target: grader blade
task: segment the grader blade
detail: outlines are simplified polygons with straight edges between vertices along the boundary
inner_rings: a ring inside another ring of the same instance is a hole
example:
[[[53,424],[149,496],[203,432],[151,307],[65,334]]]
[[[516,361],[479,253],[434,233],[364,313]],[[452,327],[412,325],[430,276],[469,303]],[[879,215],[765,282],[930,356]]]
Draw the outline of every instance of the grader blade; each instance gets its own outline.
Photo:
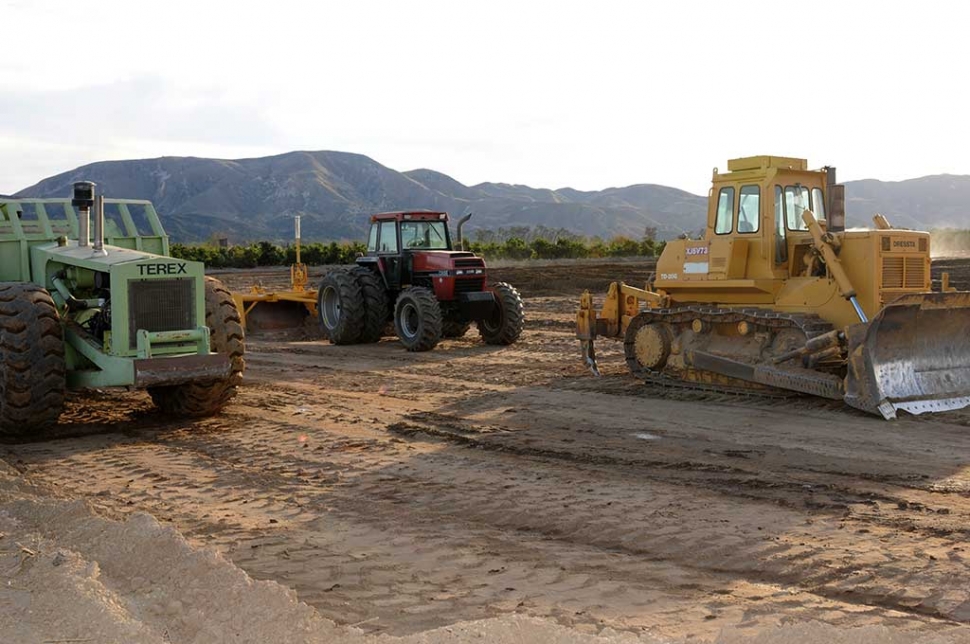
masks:
[[[849,405],[891,419],[900,409],[914,414],[952,410],[970,406],[970,293],[964,292],[907,294],[885,306],[869,324],[850,334],[850,350],[845,400]]]

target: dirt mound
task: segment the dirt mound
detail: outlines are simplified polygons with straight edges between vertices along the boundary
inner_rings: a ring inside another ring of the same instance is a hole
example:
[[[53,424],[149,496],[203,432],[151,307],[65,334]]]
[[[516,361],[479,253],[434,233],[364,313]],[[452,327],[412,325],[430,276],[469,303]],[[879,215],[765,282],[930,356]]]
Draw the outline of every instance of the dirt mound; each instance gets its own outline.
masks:
[[[193,548],[174,528],[163,526],[149,514],[139,513],[120,523],[95,516],[85,502],[54,500],[40,496],[6,470],[0,483],[0,565],[6,571],[1,590],[7,597],[0,604],[11,607],[0,612],[0,628],[5,642],[86,641],[219,643],[224,642],[324,642],[354,634],[321,618],[312,608],[298,601],[294,592],[272,581],[255,581],[214,551]]]

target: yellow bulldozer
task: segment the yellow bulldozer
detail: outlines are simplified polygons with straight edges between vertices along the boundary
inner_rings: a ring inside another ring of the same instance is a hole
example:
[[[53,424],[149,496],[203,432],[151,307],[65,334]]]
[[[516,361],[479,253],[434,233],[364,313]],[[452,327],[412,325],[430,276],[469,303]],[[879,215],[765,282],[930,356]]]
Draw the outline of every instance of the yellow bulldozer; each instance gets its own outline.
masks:
[[[770,155],[729,160],[727,173],[714,169],[704,237],[669,241],[659,259],[654,279],[643,288],[612,282],[598,314],[589,291],[582,293],[576,328],[586,363],[599,375],[593,341],[600,335],[623,340],[626,363],[634,375],[648,382],[717,390],[774,392],[785,390],[845,401],[850,406],[891,419],[901,410],[915,414],[956,409],[970,405],[970,293],[952,290],[943,274],[940,292],[931,292],[930,234],[892,227],[885,217],[875,215],[873,229],[845,229],[845,191],[832,166],[810,171],[806,160]]]

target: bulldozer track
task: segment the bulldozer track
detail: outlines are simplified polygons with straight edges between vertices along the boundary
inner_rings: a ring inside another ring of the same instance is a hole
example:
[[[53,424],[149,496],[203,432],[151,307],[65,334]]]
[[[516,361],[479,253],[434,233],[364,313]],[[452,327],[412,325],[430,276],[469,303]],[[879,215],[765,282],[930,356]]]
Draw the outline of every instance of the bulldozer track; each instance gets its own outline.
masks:
[[[631,320],[627,338],[631,337],[638,327],[655,322],[663,322],[669,324],[687,324],[696,319],[711,324],[734,324],[745,322],[754,325],[756,329],[775,331],[786,329],[796,329],[802,332],[808,340],[833,330],[833,326],[814,314],[789,314],[763,309],[746,309],[724,308],[700,305],[690,305],[668,309],[645,310]],[[624,339],[624,346],[627,365],[633,375],[645,382],[662,388],[693,389],[704,392],[715,393],[756,395],[763,398],[789,398],[793,395],[788,391],[745,382],[741,380],[731,379],[730,384],[722,384],[688,381],[670,375],[665,372],[646,368],[635,360],[632,340]]]

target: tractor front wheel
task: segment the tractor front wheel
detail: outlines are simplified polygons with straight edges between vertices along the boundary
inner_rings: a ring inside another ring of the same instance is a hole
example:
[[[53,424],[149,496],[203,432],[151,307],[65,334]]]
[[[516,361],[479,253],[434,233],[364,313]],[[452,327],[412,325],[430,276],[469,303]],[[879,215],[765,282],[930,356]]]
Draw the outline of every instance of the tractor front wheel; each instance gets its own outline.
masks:
[[[211,277],[205,277],[205,299],[206,325],[210,330],[211,351],[228,356],[231,363],[231,372],[229,377],[221,380],[189,383],[148,388],[148,392],[156,405],[163,413],[186,417],[200,417],[211,416],[219,411],[235,396],[245,368],[244,334],[238,310],[230,293],[220,281]]]
[[[326,274],[320,284],[318,298],[318,312],[321,328],[332,344],[341,345],[354,344],[360,341],[362,329],[366,317],[364,296],[358,278],[350,272],[339,268]]]
[[[65,348],[62,328],[57,310],[47,290],[30,283],[0,283],[0,435],[24,437],[36,430],[56,422],[63,408],[66,382]]]
[[[396,334],[408,351],[427,351],[433,349],[442,338],[442,315],[439,303],[430,289],[422,287],[408,287],[401,292],[397,299],[394,317]]]
[[[481,336],[487,344],[496,345],[509,345],[517,341],[522,332],[524,324],[524,316],[522,299],[518,291],[508,283],[498,282],[491,289],[495,297],[496,307],[490,316],[478,321],[477,325]]]

